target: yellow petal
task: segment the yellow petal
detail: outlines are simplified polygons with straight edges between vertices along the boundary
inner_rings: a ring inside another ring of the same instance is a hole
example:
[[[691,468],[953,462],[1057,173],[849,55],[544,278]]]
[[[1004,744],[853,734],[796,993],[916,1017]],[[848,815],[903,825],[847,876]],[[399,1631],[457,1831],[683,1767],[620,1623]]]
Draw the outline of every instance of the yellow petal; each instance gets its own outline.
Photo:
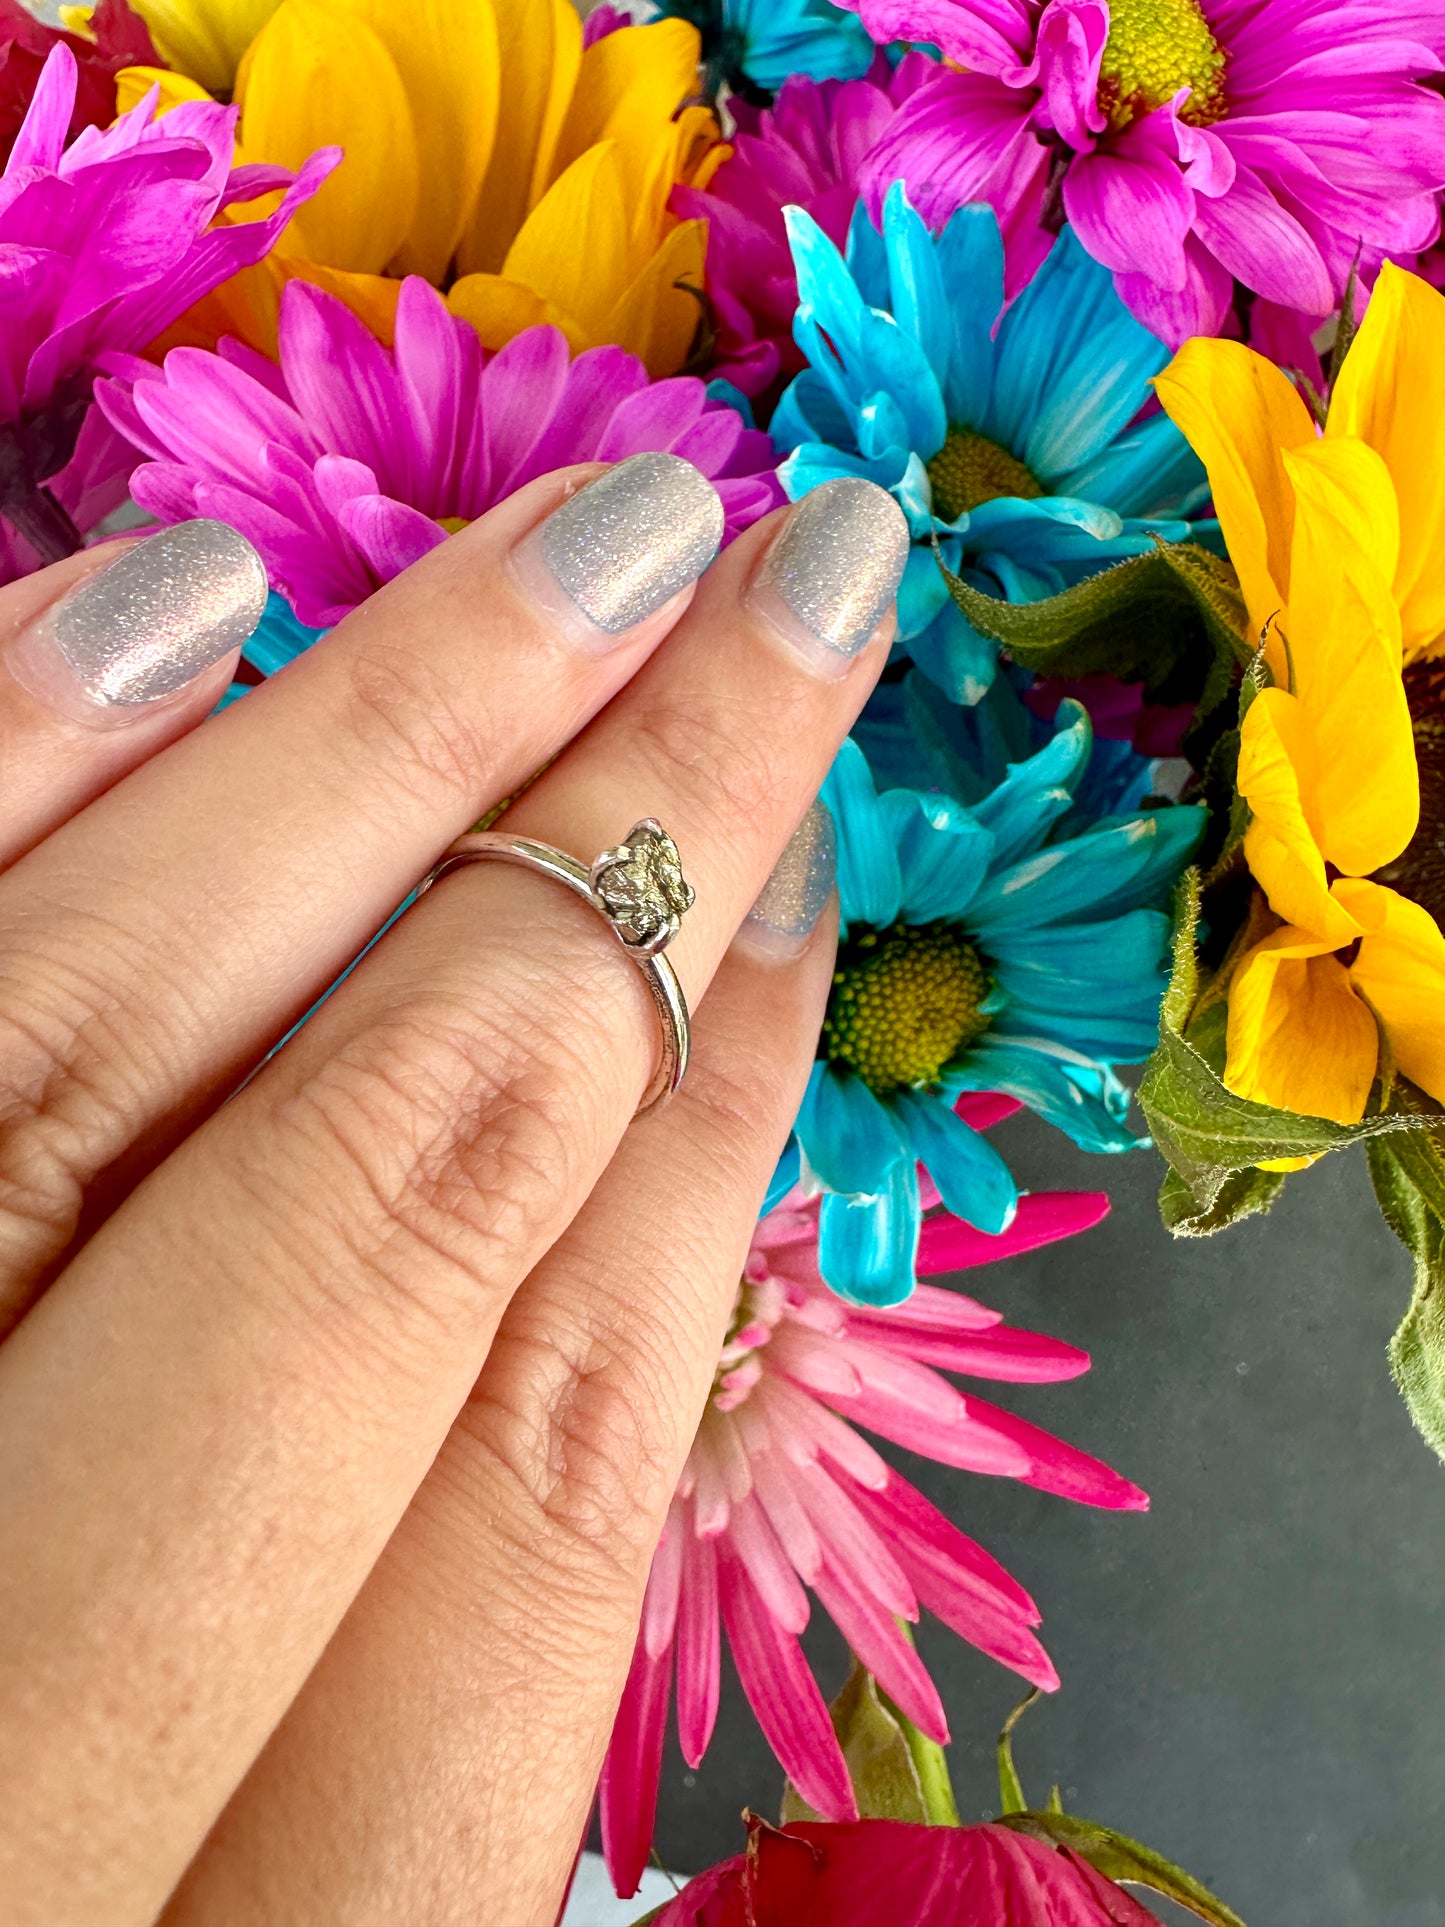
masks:
[[[276,356],[280,296],[287,281],[302,279],[340,297],[385,346],[391,347],[400,282],[389,278],[340,272],[299,257],[273,255],[233,276],[192,308],[146,352],[159,359],[173,346],[190,345],[212,348],[222,336],[234,337],[275,360]]]
[[[1225,1083],[1234,1094],[1259,1103],[1344,1124],[1359,1121],[1374,1078],[1378,1056],[1378,1031],[1370,1011],[1353,992],[1341,961],[1303,933],[1286,925],[1250,951],[1230,982]]]
[[[94,42],[95,36],[92,26],[94,5],[62,5],[57,8],[57,15],[61,26],[65,31]]]
[[[1254,814],[1244,842],[1245,859],[1276,913],[1288,923],[1315,934],[1331,949],[1351,943],[1360,932],[1330,896],[1324,860],[1319,849],[1320,757],[1311,718],[1299,699],[1278,688],[1263,690],[1252,702],[1242,725],[1237,784]]]
[[[1445,633],[1445,464],[1440,457],[1440,424],[1445,418],[1445,298],[1421,279],[1387,262],[1380,272],[1368,310],[1343,365],[1331,399],[1326,433],[1361,438],[1380,454],[1392,475],[1400,506],[1401,542],[1394,587],[1403,614],[1405,659],[1438,652]]]
[[[702,312],[698,293],[703,287],[706,234],[706,222],[683,222],[673,230],[603,321],[597,340],[617,343],[640,357],[654,380],[678,373],[688,358]]]
[[[281,244],[284,251],[351,272],[378,273],[393,259],[411,231],[418,203],[416,138],[406,92],[394,61],[377,35],[336,0],[284,0],[251,49],[244,80],[242,139],[248,159],[297,167],[315,147],[334,143],[343,146],[346,158],[292,222]]]
[[[1378,1016],[1397,1065],[1404,1075],[1438,1101],[1445,1102],[1445,938],[1429,913],[1421,906],[1391,890],[1367,880],[1339,880],[1334,889],[1366,931],[1351,969],[1351,979]]]
[[[571,0],[494,0],[502,84],[498,108],[497,133],[482,189],[457,253],[461,272],[497,272],[527,215],[551,182],[553,156],[571,100],[582,57],[582,25]]]
[[[210,94],[230,93],[242,55],[276,9],[279,0],[134,0],[135,9],[148,25],[157,51],[168,64],[201,84]]]
[[[421,187],[410,232],[389,267],[397,276],[416,272],[437,285],[445,279],[462,232],[471,219],[487,168],[497,127],[500,80],[497,30],[490,0],[410,0],[401,8],[392,0],[345,0],[348,13],[372,29],[390,56],[410,103]]]
[[[592,339],[569,317],[530,288],[493,274],[466,275],[454,283],[446,298],[449,310],[472,325],[489,351],[501,347],[526,328],[544,323],[559,327],[567,337],[574,354],[593,344]]]
[[[628,209],[616,143],[608,141],[592,147],[563,174],[529,216],[507,254],[502,271],[505,278],[531,288],[561,311],[573,316],[593,339],[601,339],[598,330],[629,284]]]
[[[701,42],[698,30],[681,19],[667,18],[650,25],[625,27],[600,39],[583,53],[579,76],[552,167],[559,174],[595,143],[606,139],[649,148],[659,127],[667,125],[687,97],[697,91]]]
[[[1163,407],[1204,462],[1231,559],[1239,576],[1255,638],[1285,606],[1294,500],[1281,458],[1283,451],[1315,440],[1314,428],[1304,404],[1285,376],[1271,363],[1238,343],[1197,337],[1187,342],[1154,384]],[[1283,654],[1272,640],[1267,655],[1278,680],[1284,680]]]
[[[211,100],[211,96],[203,85],[181,74],[162,68],[131,67],[120,70],[116,77],[117,113],[123,113],[135,107],[154,86],[159,89],[157,114],[163,114],[184,102],[202,102]]]
[[[1349,875],[1367,874],[1400,854],[1414,833],[1419,813],[1417,759],[1402,679],[1399,617],[1391,586],[1398,552],[1399,528],[1394,490],[1382,458],[1363,442],[1337,437],[1285,453],[1284,464],[1296,501],[1288,611],[1284,625],[1296,692],[1311,722],[1318,763],[1314,829],[1324,858]]]

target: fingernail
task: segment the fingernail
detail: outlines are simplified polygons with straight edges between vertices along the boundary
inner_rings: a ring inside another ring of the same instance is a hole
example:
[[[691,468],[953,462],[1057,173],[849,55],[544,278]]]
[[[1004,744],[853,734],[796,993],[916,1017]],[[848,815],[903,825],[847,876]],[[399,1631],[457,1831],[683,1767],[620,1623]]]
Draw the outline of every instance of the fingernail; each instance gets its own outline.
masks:
[[[724,509],[715,488],[690,462],[664,452],[643,452],[619,463],[570,498],[520,544],[512,560],[528,591],[584,649],[601,654],[696,580],[716,556],[724,533]]]
[[[739,934],[752,947],[784,960],[801,953],[832,893],[836,876],[837,845],[834,819],[825,804],[816,800],[789,842],[753,906]]]
[[[45,610],[12,644],[5,659],[13,674],[31,693],[69,717],[104,727],[124,722],[179,694],[199,676],[243,645],[258,624],[267,602],[267,577],[259,554],[240,532],[217,520],[197,519],[165,529],[136,543]]]
[[[909,553],[910,539],[906,521],[894,498],[873,483],[851,476],[825,484],[801,498],[763,563],[749,596],[750,602],[824,674],[837,676],[870,639],[896,596]]]

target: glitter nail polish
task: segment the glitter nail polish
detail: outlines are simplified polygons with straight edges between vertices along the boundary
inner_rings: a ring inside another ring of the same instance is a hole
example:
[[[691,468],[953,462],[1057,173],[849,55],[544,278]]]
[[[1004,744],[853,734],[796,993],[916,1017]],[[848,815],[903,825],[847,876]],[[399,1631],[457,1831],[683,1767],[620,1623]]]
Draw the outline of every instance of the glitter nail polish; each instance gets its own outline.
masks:
[[[896,595],[911,546],[907,524],[897,504],[885,490],[861,478],[839,478],[808,493],[799,502],[764,561],[750,593],[750,602],[824,673],[838,675],[874,633]]]
[[[698,578],[717,554],[724,530],[724,510],[715,488],[691,463],[665,452],[642,452],[616,465],[573,495],[521,544],[513,561],[526,589],[579,640],[599,654]]]
[[[7,650],[6,664],[26,689],[72,718],[105,725],[122,722],[175,695],[249,639],[264,610],[267,596],[266,572],[257,551],[238,531],[214,519],[196,519],[165,529],[136,543],[45,610]]]
[[[741,933],[748,943],[771,954],[787,957],[801,953],[833,891],[836,876],[837,846],[835,822],[826,805],[816,800],[787,845],[752,908]]]

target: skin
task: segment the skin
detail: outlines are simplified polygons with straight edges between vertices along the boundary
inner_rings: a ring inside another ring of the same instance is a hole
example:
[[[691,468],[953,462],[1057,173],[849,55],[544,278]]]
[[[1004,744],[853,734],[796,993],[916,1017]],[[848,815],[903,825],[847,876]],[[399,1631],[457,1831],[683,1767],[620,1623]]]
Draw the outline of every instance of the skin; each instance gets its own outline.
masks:
[[[735,542],[700,582],[604,656],[582,654],[531,606],[505,558],[591,469],[533,483],[379,593],[276,679],[204,724],[227,666],[157,715],[103,734],[49,716],[2,672],[6,640],[99,558],[82,557],[0,592],[0,821],[12,827],[0,887],[0,1831],[0,1921],[7,1927],[395,1927],[552,1922],[578,1845],[628,1662],[651,1553],[703,1406],[760,1198],[802,1092],[833,963],[830,915],[797,957],[779,961],[737,931],[885,661],[891,620],[841,677],[826,680],[746,605],[746,589],[786,510]],[[507,817],[519,832],[589,855],[651,813],[675,835],[698,900],[671,952],[695,1015],[693,1069],[665,1113],[630,1122],[657,1060],[657,1021],[636,973],[586,907],[546,880],[498,864],[467,867],[427,893],[232,1102],[222,1103],[336,977],[452,839],[554,757]]]

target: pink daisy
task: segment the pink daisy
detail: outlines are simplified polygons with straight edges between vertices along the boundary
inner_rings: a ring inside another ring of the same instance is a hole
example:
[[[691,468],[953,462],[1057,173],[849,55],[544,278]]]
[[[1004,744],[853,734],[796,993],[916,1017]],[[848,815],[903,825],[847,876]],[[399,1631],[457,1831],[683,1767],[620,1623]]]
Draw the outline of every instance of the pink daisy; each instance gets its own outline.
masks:
[[[953,1290],[921,1285],[903,1305],[866,1311],[842,1303],[822,1282],[817,1265],[818,1206],[795,1191],[759,1224],[720,1359],[714,1386],[652,1566],[634,1657],[599,1786],[604,1849],[618,1893],[634,1892],[650,1848],[667,1711],[676,1674],[678,1742],[694,1767],[708,1746],[719,1700],[720,1629],[725,1629],[740,1681],[773,1750],[805,1800],[829,1821],[857,1817],[849,1777],[821,1692],[798,1642],[810,1614],[809,1587],[882,1689],[920,1730],[942,1744],[949,1737],[941,1701],[919,1656],[898,1625],[926,1608],[971,1643],[1047,1691],[1059,1679],[1033,1631],[1040,1617],[1027,1592],[880,1457],[855,1425],[943,1464],[1008,1478],[1096,1506],[1143,1510],[1147,1495],[1097,1460],[948,1382],[942,1370],[1028,1384],[1070,1378],[1088,1369],[1087,1353],[1001,1322],[1000,1315]],[[971,1267],[1071,1235],[1099,1221],[1109,1207],[1103,1194],[1047,1193],[1023,1197],[1010,1231],[992,1238],[943,1213],[924,1221],[918,1262],[922,1276]],[[1007,1099],[975,1097],[970,1121],[981,1124],[1016,1107]]]
[[[761,110],[738,98],[729,103],[737,125],[732,157],[720,166],[706,190],[675,187],[670,206],[681,218],[708,220],[707,288],[718,322],[712,370],[750,396],[758,396],[807,365],[792,336],[799,293],[782,209],[788,204],[804,208],[838,247],[844,246],[869,152],[905,102],[938,70],[936,63],[922,54],[908,54],[894,71],[881,55],[868,79],[817,82],[799,74],[786,80],[770,109]]]
[[[598,347],[570,360],[566,338],[552,326],[532,326],[492,355],[425,280],[411,276],[400,287],[393,350],[384,348],[340,300],[296,280],[282,294],[278,366],[239,342],[223,339],[216,352],[177,347],[160,367],[134,359],[110,361],[116,378],[98,385],[98,399],[115,428],[150,459],[131,479],[134,499],[166,524],[204,515],[228,522],[250,538],[302,624],[325,628],[471,520],[534,478],[582,461],[613,462],[647,449],[675,452],[712,479],[723,501],[729,538],[783,500],[771,443],[687,376],[651,383],[642,363],[618,347]]]
[[[1428,248],[1439,228],[1437,191],[1445,181],[1445,101],[1427,84],[1442,72],[1445,11],[1391,0],[866,0],[851,0],[874,38],[932,41],[950,64],[909,102],[869,156],[866,184],[875,213],[891,180],[901,178],[930,226],[969,200],[991,202],[1005,227],[1015,282],[1027,276],[1047,245],[1047,230],[1066,217],[1089,252],[1114,272],[1120,296],[1139,318],[1171,344],[1221,328],[1237,281],[1272,303],[1320,318],[1336,306],[1357,255],[1368,279],[1385,254]]]
[[[80,82],[76,57],[62,40],[49,53],[0,183],[0,582],[77,549],[85,532],[122,501],[134,452],[117,439],[90,402],[94,369],[103,356],[143,349],[200,297],[269,251],[290,219],[341,158],[334,147],[314,153],[297,174],[275,166],[231,166],[237,108],[189,101],[157,120],[157,90],[105,129],[87,125],[67,147]],[[286,190],[274,213],[254,223],[216,222],[227,209],[278,189]]]

